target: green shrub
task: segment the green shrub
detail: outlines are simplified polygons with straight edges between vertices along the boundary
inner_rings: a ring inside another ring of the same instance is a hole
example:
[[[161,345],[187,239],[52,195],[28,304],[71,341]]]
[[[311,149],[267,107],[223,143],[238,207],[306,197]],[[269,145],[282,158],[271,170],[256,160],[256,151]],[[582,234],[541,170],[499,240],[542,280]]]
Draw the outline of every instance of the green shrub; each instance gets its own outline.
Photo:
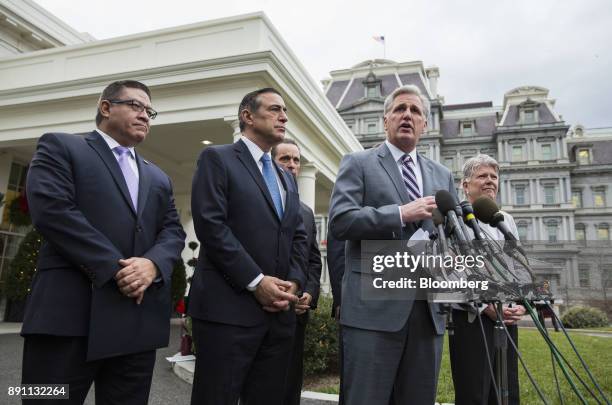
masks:
[[[590,307],[577,306],[571,308],[566,312],[563,315],[561,319],[565,327],[570,328],[582,328],[603,327],[608,326],[608,319],[605,313],[598,309]]]
[[[33,228],[24,238],[21,242],[14,258],[10,263],[6,277],[4,288],[6,297],[11,300],[24,300],[30,291],[31,283],[35,273],[39,250],[42,243],[42,236]]]
[[[325,296],[321,296],[318,302],[318,307],[315,311],[311,311],[305,334],[304,355],[304,374],[309,377],[316,374],[338,372],[338,325],[335,319],[330,316],[331,311],[332,299]]]
[[[184,298],[185,293],[187,285],[186,272],[186,267],[182,260],[180,260],[174,266],[171,278],[171,284],[172,306],[173,310],[175,309],[179,301]]]

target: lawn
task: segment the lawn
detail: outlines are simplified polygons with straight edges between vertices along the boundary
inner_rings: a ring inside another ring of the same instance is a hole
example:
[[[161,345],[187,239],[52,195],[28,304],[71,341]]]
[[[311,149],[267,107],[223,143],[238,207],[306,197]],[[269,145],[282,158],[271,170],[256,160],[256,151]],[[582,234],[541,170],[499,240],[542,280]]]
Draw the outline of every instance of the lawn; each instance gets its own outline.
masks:
[[[556,391],[550,357],[550,351],[537,330],[519,329],[519,339],[521,352],[528,368],[543,391],[550,404],[560,404]],[[608,398],[612,400],[612,338],[596,337],[570,332],[572,339]],[[438,402],[453,402],[454,397],[452,380],[449,363],[447,337],[445,346],[438,388]],[[323,376],[316,378],[308,378],[305,382],[305,389],[329,393],[338,393],[338,376]],[[580,374],[584,381],[589,381],[587,376],[563,334],[559,333],[551,333],[552,339],[560,348],[563,354]],[[520,364],[520,386],[522,403],[529,405],[542,403]],[[557,367],[557,371],[560,381],[563,398],[566,404],[580,404],[579,400],[572,392],[568,384],[563,377],[561,372]],[[582,387],[580,387],[589,404],[596,403],[592,398],[589,400],[588,392]],[[580,385],[577,379],[572,375],[575,384]],[[593,386],[588,384],[594,392]]]

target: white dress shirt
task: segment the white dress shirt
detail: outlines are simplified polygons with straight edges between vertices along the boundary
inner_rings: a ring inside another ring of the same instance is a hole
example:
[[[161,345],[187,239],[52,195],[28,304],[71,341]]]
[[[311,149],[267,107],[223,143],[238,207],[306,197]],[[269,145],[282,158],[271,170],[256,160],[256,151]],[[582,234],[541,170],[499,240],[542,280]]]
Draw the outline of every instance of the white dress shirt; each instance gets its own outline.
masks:
[[[113,153],[113,155],[118,162],[119,156],[113,149],[118,146],[122,146],[113,138],[99,129],[95,130],[100,134],[107,144]],[[139,173],[137,163],[135,158],[135,154],[134,147],[128,147],[129,152],[129,160],[128,160],[130,168],[132,169],[138,180],[139,178]]]
[[[271,153],[262,151],[254,142],[242,135],[241,140],[245,143],[258,167],[260,172],[263,176],[263,163],[261,159],[264,153]],[[280,179],[277,171],[275,168],[275,164],[273,159],[271,159],[272,163],[273,171],[277,181],[278,186],[280,191],[283,210],[284,210],[286,202],[286,192]]]

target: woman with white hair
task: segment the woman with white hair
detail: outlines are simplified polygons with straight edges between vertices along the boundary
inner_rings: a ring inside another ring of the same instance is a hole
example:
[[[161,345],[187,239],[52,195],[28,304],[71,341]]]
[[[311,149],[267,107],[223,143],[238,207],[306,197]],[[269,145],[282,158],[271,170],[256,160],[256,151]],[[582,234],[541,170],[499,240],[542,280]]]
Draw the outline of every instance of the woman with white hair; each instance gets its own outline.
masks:
[[[490,304],[480,308],[477,314],[464,310],[453,309],[453,319],[455,323],[454,335],[449,337],[451,367],[455,390],[455,405],[497,405],[497,399],[486,353],[480,323],[476,316],[481,317],[492,366],[495,370],[494,327],[497,315],[494,307]],[[463,171],[462,188],[467,199],[472,205],[478,197],[486,196],[495,201],[498,192],[499,178],[499,166],[496,160],[486,154],[480,154],[464,162]],[[512,346],[507,344],[509,404],[519,404],[518,373],[517,356]],[[525,312],[525,307],[518,305],[511,307],[504,306],[503,316],[513,340],[518,344],[517,322]],[[504,240],[504,235],[497,229],[479,221],[480,228],[494,239]],[[504,222],[518,240],[518,233],[513,217],[503,211]],[[474,238],[473,232],[468,228],[469,237]]]

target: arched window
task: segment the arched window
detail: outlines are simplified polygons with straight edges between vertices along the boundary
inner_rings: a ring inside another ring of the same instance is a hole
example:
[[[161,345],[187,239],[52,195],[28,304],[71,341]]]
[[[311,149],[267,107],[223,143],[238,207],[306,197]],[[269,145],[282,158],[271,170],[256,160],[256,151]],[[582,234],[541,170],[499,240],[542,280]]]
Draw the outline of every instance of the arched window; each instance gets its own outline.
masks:
[[[552,219],[545,222],[547,233],[548,241],[551,242],[556,242],[558,239],[558,223],[556,220]]]
[[[528,231],[529,227],[528,222],[524,220],[521,220],[517,222],[517,229],[520,241],[526,241],[528,236]]]
[[[576,241],[582,241],[586,240],[586,229],[585,225],[581,223],[577,223],[575,226],[575,237]]]
[[[605,223],[603,223],[598,225],[597,232],[598,240],[603,241],[607,241],[610,239],[609,234],[609,224]]]

